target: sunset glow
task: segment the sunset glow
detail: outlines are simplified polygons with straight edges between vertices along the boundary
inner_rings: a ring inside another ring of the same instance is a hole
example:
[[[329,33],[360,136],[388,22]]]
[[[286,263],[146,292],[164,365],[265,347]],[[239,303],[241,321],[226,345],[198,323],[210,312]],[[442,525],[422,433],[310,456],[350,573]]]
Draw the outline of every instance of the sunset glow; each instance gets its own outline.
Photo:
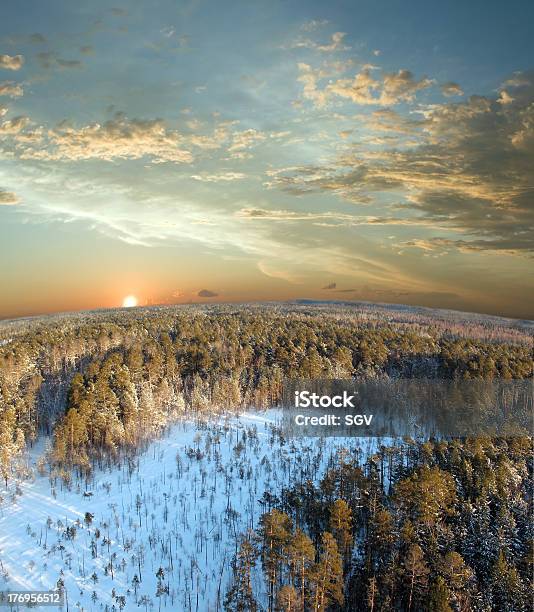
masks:
[[[136,290],[145,304],[311,299],[397,303],[534,318],[532,169],[534,162],[534,44],[531,32],[534,4],[521,0],[510,3],[441,2],[439,19],[429,3],[392,1],[323,3],[312,0],[274,3],[157,2],[157,10],[143,11],[142,4],[126,1],[119,7],[97,0],[82,10],[63,0],[31,3],[37,12],[4,2],[0,34],[0,318],[121,305],[120,295]]]
[[[122,307],[125,308],[130,308],[135,307],[138,305],[138,301],[136,297],[132,295],[129,295],[124,298],[122,303]]]

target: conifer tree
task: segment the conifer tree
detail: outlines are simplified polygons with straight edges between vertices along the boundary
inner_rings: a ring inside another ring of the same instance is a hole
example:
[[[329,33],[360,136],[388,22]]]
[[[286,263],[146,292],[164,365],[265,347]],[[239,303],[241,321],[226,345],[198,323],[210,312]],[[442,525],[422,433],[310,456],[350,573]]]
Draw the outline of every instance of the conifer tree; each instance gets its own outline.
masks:
[[[473,571],[468,567],[459,553],[455,551],[450,551],[436,563],[438,571],[443,578],[445,583],[449,589],[452,597],[462,609],[466,609],[470,607],[470,594],[471,588],[470,584],[473,580]]]
[[[492,569],[493,595],[493,605],[496,609],[503,610],[520,610],[524,609],[525,600],[523,585],[516,569],[507,560],[503,550],[500,550]]]
[[[86,450],[86,445],[88,441],[87,430],[85,421],[76,408],[70,408],[64,418],[61,424],[55,431],[55,444],[54,449],[56,462],[65,463],[69,468],[76,467],[87,469],[89,468],[89,462]]]
[[[368,550],[368,556],[370,560],[374,560],[380,564],[385,562],[395,539],[393,518],[391,514],[388,510],[381,508],[375,512],[374,516],[370,519],[368,538],[367,536]]]
[[[341,555],[339,553],[336,541],[332,534],[328,532],[323,532],[321,538],[321,554],[319,560],[315,565],[311,573],[312,591],[310,601],[312,608],[314,612],[324,612],[331,603],[336,603],[341,606],[344,600],[343,591],[343,567]]]
[[[404,574],[404,578],[408,593],[408,601],[407,608],[409,612],[412,608],[415,596],[419,593],[427,586],[429,570],[425,561],[423,552],[420,546],[416,544],[412,544],[408,549],[406,556],[403,563]]]
[[[291,585],[285,585],[278,591],[277,600],[277,609],[281,612],[295,612],[300,609],[299,606],[299,596],[296,589]]]
[[[367,603],[369,612],[374,612],[377,595],[377,580],[374,576],[369,579],[367,591]]]
[[[329,523],[330,529],[336,540],[340,552],[346,565],[350,559],[353,539],[352,532],[352,512],[347,502],[341,499],[335,501],[330,510],[330,519]]]
[[[269,610],[272,610],[274,606],[274,590],[279,575],[281,563],[286,558],[286,554],[290,539],[291,531],[292,527],[291,520],[286,514],[276,509],[274,509],[263,515],[260,520],[260,535],[263,541],[262,552],[262,563],[266,575],[269,588]]]
[[[15,407],[7,407],[0,415],[0,474],[4,481],[6,488],[12,472],[13,466],[17,458],[23,452],[25,445],[23,430],[17,427]]]
[[[304,612],[307,596],[307,586],[310,576],[310,570],[315,560],[316,551],[312,541],[302,530],[297,529],[290,542],[288,549],[292,576],[296,581],[299,590],[298,597],[298,609]]]
[[[237,554],[233,564],[233,580],[225,598],[224,605],[226,612],[255,612],[258,608],[257,603],[254,597],[251,584],[251,570],[255,566],[258,552],[255,546],[253,534],[248,533],[242,540]]]
[[[450,593],[444,579],[439,575],[434,582],[433,582],[429,591],[428,610],[430,612],[452,612],[452,609],[449,603],[450,599]]]

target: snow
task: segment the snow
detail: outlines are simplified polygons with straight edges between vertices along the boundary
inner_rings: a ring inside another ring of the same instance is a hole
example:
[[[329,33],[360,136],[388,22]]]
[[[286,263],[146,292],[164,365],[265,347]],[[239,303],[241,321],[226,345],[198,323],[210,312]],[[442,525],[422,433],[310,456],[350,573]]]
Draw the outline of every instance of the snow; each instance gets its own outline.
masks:
[[[339,446],[358,447],[363,458],[377,450],[378,440],[362,438],[304,438],[287,440],[277,435],[280,412],[271,410],[218,419],[207,423],[185,421],[174,425],[165,437],[155,441],[133,461],[123,461],[121,466],[95,472],[90,483],[73,480],[70,490],[57,479],[53,487],[48,476],[38,475],[36,468],[32,479],[11,485],[0,494],[0,590],[55,590],[58,579],[62,577],[70,610],[177,610],[205,612],[221,610],[231,574],[231,561],[236,549],[237,536],[250,528],[256,528],[264,508],[259,502],[265,491],[275,494],[301,480],[318,480]],[[254,575],[254,591],[260,593],[265,590],[259,568]],[[168,592],[156,596],[158,581],[156,574],[161,566],[165,572],[159,586],[168,587]],[[46,441],[42,440],[30,459],[34,464]],[[132,581],[135,573],[141,579],[135,595]],[[87,511],[95,515],[90,525],[83,522]],[[67,527],[77,529],[74,538],[68,538]]]

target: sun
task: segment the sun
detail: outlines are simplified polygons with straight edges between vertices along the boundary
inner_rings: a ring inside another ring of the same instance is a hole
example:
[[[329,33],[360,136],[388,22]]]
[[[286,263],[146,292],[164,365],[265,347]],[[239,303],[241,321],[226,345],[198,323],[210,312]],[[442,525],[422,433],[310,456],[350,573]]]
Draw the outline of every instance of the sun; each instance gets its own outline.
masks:
[[[138,301],[136,297],[132,295],[128,295],[123,299],[122,306],[124,308],[128,308],[135,307],[138,305]]]

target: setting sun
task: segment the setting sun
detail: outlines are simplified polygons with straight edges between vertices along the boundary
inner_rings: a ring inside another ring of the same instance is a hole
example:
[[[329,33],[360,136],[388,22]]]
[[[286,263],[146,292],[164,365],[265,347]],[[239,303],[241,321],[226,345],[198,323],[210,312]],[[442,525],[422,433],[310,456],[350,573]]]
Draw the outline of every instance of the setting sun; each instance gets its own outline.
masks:
[[[138,301],[136,297],[132,295],[129,295],[124,298],[122,303],[122,307],[125,308],[129,308],[134,307],[138,305]]]

